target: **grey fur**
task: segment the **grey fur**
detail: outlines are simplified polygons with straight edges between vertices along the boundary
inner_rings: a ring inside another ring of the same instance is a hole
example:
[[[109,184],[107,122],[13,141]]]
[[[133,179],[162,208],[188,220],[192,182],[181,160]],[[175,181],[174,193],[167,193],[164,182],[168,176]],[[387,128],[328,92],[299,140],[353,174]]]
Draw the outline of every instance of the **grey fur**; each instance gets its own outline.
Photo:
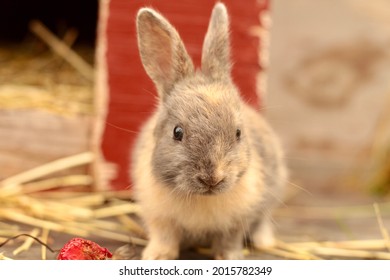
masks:
[[[214,7],[211,17],[210,23],[204,40],[202,56],[202,71],[205,75],[213,78],[214,79],[229,79],[231,70],[230,50],[229,31],[229,20],[225,6],[220,3]]]
[[[174,84],[193,72],[194,68],[193,64],[176,30],[160,15],[152,10],[147,8],[143,8],[138,12],[137,21],[137,30],[139,47],[141,59],[146,71],[155,83],[160,94],[163,95],[170,92]],[[153,61],[158,63],[150,63]]]
[[[142,214],[150,236],[150,241],[143,253],[143,259],[168,259],[177,257],[180,244],[193,244],[199,242],[212,242],[215,258],[232,259],[241,258],[242,239],[246,236],[253,237],[254,245],[271,244],[272,238],[270,223],[272,210],[280,199],[286,178],[286,173],[278,140],[262,117],[254,110],[243,102],[237,89],[231,79],[231,68],[229,38],[229,23],[227,11],[223,3],[217,3],[213,10],[203,47],[202,72],[195,72],[191,61],[177,32],[164,17],[153,10],[144,8],[139,11],[137,19],[138,37],[141,58],[147,72],[157,87],[160,98],[156,111],[142,128],[133,153],[133,165],[132,174],[136,196],[143,210]],[[184,131],[184,138],[180,141],[173,139],[174,126],[181,126]],[[236,133],[237,129],[241,130],[241,137],[237,140]],[[258,195],[253,197],[252,192]]]

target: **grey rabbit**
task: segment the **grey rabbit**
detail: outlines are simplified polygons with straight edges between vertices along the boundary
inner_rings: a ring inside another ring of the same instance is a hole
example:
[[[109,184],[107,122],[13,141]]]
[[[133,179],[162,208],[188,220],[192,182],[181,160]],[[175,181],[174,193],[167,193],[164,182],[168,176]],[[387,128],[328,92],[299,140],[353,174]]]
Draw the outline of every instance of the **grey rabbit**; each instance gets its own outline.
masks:
[[[244,103],[231,77],[232,65],[230,55],[229,22],[227,10],[224,4],[218,3],[214,6],[203,46],[201,69],[196,71],[192,62],[177,31],[161,14],[150,8],[140,8],[137,17],[138,45],[142,62],[147,73],[153,81],[158,91],[158,103],[154,113],[141,128],[132,155],[132,176],[135,197],[141,208],[141,217],[146,227],[149,240],[142,254],[142,259],[177,259],[182,248],[199,244],[210,244],[215,259],[242,259],[244,238],[249,238],[256,247],[273,246],[274,240],[271,213],[282,196],[287,174],[279,141],[265,120],[255,109]]]

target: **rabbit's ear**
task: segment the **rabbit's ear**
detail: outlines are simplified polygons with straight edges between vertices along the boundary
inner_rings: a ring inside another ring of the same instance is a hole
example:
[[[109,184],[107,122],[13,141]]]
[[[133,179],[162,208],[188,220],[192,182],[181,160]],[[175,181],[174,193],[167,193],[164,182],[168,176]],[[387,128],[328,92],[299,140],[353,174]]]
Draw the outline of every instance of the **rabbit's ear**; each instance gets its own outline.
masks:
[[[202,56],[202,71],[205,75],[213,78],[214,79],[229,78],[231,70],[230,50],[229,27],[229,19],[225,5],[221,3],[217,3],[213,9],[208,28],[203,45]]]
[[[186,50],[182,41],[174,27],[161,15],[152,9],[147,8],[143,8],[139,10],[137,17],[137,24],[138,44],[142,62],[147,73],[154,82],[157,87],[160,97],[164,98],[170,91],[175,83],[181,80],[194,72],[194,66]]]

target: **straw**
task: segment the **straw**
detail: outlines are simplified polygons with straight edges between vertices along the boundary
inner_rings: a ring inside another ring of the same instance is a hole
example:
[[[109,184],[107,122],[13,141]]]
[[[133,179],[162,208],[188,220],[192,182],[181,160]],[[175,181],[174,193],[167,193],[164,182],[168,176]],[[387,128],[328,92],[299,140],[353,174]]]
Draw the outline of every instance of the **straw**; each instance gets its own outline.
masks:
[[[390,253],[390,241],[388,232],[384,225],[380,210],[380,209],[377,203],[374,203],[373,205],[377,219],[378,224],[382,235],[387,249]]]
[[[19,185],[33,180],[41,178],[44,176],[66,169],[77,166],[83,165],[89,163],[93,160],[93,154],[90,152],[86,152],[79,154],[60,159],[40,166],[18,174],[14,176],[8,178],[0,182],[0,189],[3,193],[6,189],[14,188]]]
[[[29,26],[31,31],[33,32],[49,46],[54,52],[65,60],[77,70],[86,78],[93,81],[94,77],[94,71],[92,67],[83,60],[80,56],[70,49],[68,45],[64,43],[48,30],[40,21],[35,20],[31,21]]]

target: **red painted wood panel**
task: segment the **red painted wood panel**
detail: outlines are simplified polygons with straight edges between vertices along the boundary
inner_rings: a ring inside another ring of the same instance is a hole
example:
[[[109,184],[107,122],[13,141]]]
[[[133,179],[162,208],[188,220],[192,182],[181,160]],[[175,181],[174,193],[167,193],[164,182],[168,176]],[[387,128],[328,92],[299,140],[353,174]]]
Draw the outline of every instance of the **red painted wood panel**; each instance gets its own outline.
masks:
[[[162,13],[175,26],[182,38],[190,55],[194,61],[195,65],[199,66],[201,57],[201,48],[211,12],[215,2],[204,0],[166,0],[162,1],[142,0],[110,0],[109,13],[106,32],[107,40],[107,52],[106,56],[109,88],[109,99],[107,121],[102,141],[102,149],[105,160],[119,165],[118,176],[111,182],[113,189],[123,189],[130,186],[129,169],[130,152],[136,134],[128,131],[138,131],[139,127],[151,113],[154,107],[155,95],[155,88],[144,70],[139,57],[135,31],[135,17],[139,8],[145,6],[153,7]],[[259,26],[259,17],[261,10],[268,10],[268,0],[249,0],[245,1],[228,0],[224,1],[231,17],[232,39],[232,57],[234,62],[233,77],[245,99],[255,107],[259,104],[256,92],[256,76],[260,70],[258,62],[259,38],[249,35],[249,29],[253,26]],[[109,124],[126,129],[121,130]]]

